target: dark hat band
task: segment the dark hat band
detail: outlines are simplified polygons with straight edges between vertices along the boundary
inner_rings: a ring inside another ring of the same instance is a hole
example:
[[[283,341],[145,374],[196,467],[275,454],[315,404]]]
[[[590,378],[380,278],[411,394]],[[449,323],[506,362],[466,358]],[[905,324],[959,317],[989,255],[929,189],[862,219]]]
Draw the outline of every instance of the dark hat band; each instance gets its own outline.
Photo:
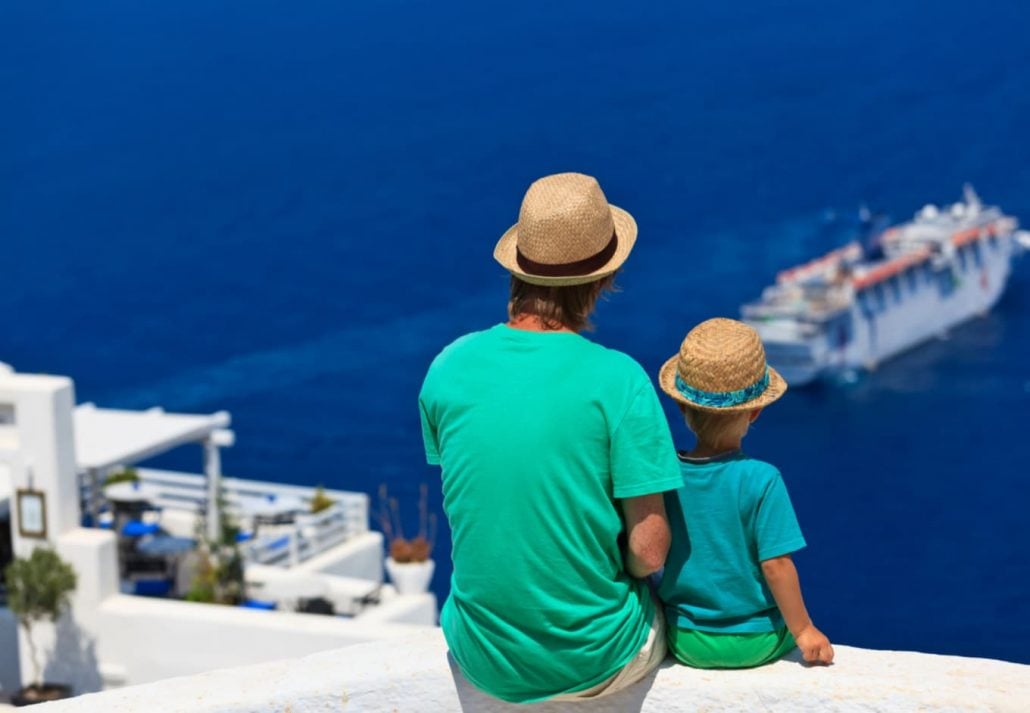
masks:
[[[617,234],[613,231],[610,241],[601,251],[590,257],[575,262],[553,264],[537,262],[527,257],[516,246],[516,261],[519,267],[527,274],[543,277],[569,277],[586,275],[599,269],[608,263],[616,252],[618,245]]]

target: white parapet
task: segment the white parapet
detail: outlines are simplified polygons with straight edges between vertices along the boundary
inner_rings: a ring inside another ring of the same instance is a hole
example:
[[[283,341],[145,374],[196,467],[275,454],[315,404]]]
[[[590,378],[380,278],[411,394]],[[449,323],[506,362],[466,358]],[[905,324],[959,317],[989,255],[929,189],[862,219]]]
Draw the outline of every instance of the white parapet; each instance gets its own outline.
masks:
[[[288,612],[267,612],[243,608],[141,597],[116,595],[105,600],[98,614],[97,656],[100,665],[115,665],[124,671],[120,678],[129,685],[194,674],[230,665],[258,664],[284,657],[301,657],[315,652],[390,638],[403,641],[419,628],[404,624],[372,622],[367,624],[355,619]]]
[[[739,671],[702,671],[667,663],[656,674],[624,692],[591,703],[512,705],[493,700],[456,679],[439,629],[425,629],[400,639],[363,644],[297,659],[218,671],[80,697],[41,708],[49,712],[186,711],[193,713],[249,713],[253,711],[289,711],[293,713],[332,711],[462,711],[466,713],[553,713],[693,711],[899,711],[996,711],[1020,713],[1030,710],[1030,666],[990,660],[836,646],[836,664],[827,668],[806,668],[795,655],[763,668]]]

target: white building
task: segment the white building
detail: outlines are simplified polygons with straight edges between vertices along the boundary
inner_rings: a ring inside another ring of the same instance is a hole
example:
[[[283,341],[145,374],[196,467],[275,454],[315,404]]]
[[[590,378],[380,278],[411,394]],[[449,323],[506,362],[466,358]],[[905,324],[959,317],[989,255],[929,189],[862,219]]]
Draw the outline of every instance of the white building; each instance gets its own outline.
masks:
[[[332,507],[311,514],[312,488],[222,477],[219,452],[233,443],[229,414],[168,414],[159,409],[137,412],[103,409],[87,404],[75,407],[72,381],[66,377],[22,374],[0,364],[0,567],[40,546],[53,546],[79,575],[71,609],[56,625],[37,626],[36,639],[46,653],[45,680],[72,684],[76,694],[220,668],[308,654],[345,645],[400,636],[436,623],[436,600],[428,591],[402,594],[383,580],[383,535],[368,529],[368,495],[328,489]],[[239,546],[244,555],[247,592],[254,605],[275,610],[182,601],[197,560],[189,539],[205,534],[212,540],[220,533],[218,498],[221,492],[224,512],[245,528]],[[102,488],[106,475],[190,442],[201,446],[204,474],[138,469],[138,483]],[[11,613],[0,605],[0,690],[7,694],[29,682],[32,667]],[[313,600],[333,609],[335,616],[296,613],[295,608]],[[139,561],[127,561],[126,553],[151,553]],[[412,565],[424,579],[430,564]]]

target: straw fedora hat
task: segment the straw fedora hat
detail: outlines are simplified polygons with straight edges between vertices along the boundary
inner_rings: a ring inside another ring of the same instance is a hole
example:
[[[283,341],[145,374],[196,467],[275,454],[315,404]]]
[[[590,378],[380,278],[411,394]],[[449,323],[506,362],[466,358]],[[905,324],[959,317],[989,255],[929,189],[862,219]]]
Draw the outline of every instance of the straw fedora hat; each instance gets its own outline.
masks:
[[[743,411],[765,407],[781,397],[787,388],[787,383],[779,373],[767,365],[763,346],[760,337],[754,329],[739,321],[722,318],[715,318],[703,322],[690,331],[682,343],[678,354],[665,362],[659,373],[659,382],[663,391],[680,403],[704,411]]]
[[[526,193],[521,206],[518,223],[505,232],[495,247],[494,257],[505,268],[523,281],[540,285],[566,286],[592,282],[615,272],[627,258],[637,238],[637,224],[629,213],[608,203],[596,179],[592,177],[576,173],[564,173],[544,177],[534,182]]]

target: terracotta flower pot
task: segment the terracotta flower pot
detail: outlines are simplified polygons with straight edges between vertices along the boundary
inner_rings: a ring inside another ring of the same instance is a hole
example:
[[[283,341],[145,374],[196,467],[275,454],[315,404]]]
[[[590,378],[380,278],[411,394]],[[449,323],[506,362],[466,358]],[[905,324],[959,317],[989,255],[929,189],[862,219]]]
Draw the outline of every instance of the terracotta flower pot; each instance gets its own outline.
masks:
[[[428,587],[435,569],[435,562],[431,559],[420,562],[398,562],[388,556],[385,563],[386,570],[391,581],[401,595],[426,593]]]

